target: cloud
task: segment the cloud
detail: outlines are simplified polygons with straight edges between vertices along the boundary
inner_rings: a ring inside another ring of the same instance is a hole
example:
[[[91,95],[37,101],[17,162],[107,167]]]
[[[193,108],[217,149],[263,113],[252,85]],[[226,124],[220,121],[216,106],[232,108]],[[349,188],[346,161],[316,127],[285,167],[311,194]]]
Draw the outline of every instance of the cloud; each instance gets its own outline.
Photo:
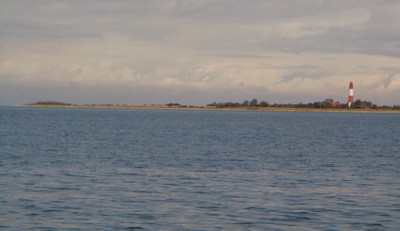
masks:
[[[67,98],[69,91],[83,100],[88,97],[99,102],[104,99],[100,90],[110,96],[109,100],[124,101],[123,96],[140,102],[157,101],[156,96],[162,101],[166,98],[182,97],[186,102],[200,102],[206,105],[211,95],[225,99],[256,96],[274,99],[283,102],[300,98],[304,101],[315,101],[328,96],[341,99],[347,94],[342,92],[350,80],[356,81],[359,91],[380,93],[386,85],[387,98],[381,97],[380,102],[398,103],[394,96],[399,95],[400,86],[396,84],[400,54],[400,5],[398,1],[349,0],[345,1],[310,0],[263,1],[259,0],[241,1],[181,1],[177,0],[149,1],[97,1],[91,0],[80,2],[61,0],[18,1],[4,0],[0,12],[0,84],[4,85],[0,104],[28,100],[28,94],[25,99],[9,100],[16,97],[11,92],[14,87],[22,89],[40,89],[37,95],[60,97],[57,92],[67,92],[61,96]],[[134,90],[138,93],[132,98],[129,92]],[[51,89],[65,89],[57,91]]]

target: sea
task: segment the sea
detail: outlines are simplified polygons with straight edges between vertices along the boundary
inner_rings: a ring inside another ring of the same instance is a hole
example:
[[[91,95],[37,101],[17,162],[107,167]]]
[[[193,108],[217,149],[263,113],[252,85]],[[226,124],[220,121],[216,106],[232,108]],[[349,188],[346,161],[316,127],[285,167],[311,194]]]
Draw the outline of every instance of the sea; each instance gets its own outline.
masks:
[[[0,230],[287,230],[400,230],[400,113],[371,113],[232,111],[67,108],[0,107]]]

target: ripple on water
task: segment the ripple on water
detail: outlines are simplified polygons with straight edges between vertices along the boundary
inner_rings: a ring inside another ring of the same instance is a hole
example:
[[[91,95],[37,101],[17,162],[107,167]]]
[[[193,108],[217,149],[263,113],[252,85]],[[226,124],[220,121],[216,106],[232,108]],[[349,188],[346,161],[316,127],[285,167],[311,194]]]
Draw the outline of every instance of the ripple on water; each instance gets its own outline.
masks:
[[[0,230],[11,230],[400,230],[399,178],[400,168],[399,145],[393,137],[400,137],[400,130],[393,124],[399,124],[399,116],[344,113],[301,113],[207,112],[124,110],[0,109],[0,125],[0,131],[11,135],[5,139],[0,139],[0,177]]]

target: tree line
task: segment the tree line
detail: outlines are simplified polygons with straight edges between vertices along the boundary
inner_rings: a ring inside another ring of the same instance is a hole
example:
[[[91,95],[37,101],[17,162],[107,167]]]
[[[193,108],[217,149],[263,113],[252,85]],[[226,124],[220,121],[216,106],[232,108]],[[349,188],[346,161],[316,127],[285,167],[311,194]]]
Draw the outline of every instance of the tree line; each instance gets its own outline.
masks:
[[[269,103],[265,101],[261,101],[259,102],[257,99],[245,100],[241,103],[237,102],[214,102],[206,105],[212,107],[222,108],[227,107],[275,107],[298,108],[340,108],[344,109],[348,107],[347,103],[340,103],[331,99],[326,99],[322,101],[311,102],[307,103],[295,103],[297,104],[289,103],[285,104],[277,103]],[[351,109],[387,109],[400,110],[400,105],[395,105],[391,106],[385,105],[379,106],[369,101],[358,99],[351,104]]]

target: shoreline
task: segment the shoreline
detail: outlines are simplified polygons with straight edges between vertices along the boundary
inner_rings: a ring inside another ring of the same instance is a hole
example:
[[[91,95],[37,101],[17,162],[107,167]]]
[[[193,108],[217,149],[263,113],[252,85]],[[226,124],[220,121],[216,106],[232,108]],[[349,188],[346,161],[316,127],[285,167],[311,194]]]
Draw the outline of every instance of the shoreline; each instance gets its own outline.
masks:
[[[386,109],[349,109],[351,110],[340,108],[341,109],[333,108],[302,108],[280,107],[224,107],[202,106],[189,106],[185,107],[175,106],[153,105],[88,105],[82,105],[78,104],[74,105],[38,104],[18,104],[14,107],[31,107],[54,108],[67,108],[98,109],[134,109],[157,110],[184,110],[191,111],[189,110],[206,111],[270,111],[293,112],[334,112],[351,113],[355,112],[360,113],[400,113],[400,110]]]

